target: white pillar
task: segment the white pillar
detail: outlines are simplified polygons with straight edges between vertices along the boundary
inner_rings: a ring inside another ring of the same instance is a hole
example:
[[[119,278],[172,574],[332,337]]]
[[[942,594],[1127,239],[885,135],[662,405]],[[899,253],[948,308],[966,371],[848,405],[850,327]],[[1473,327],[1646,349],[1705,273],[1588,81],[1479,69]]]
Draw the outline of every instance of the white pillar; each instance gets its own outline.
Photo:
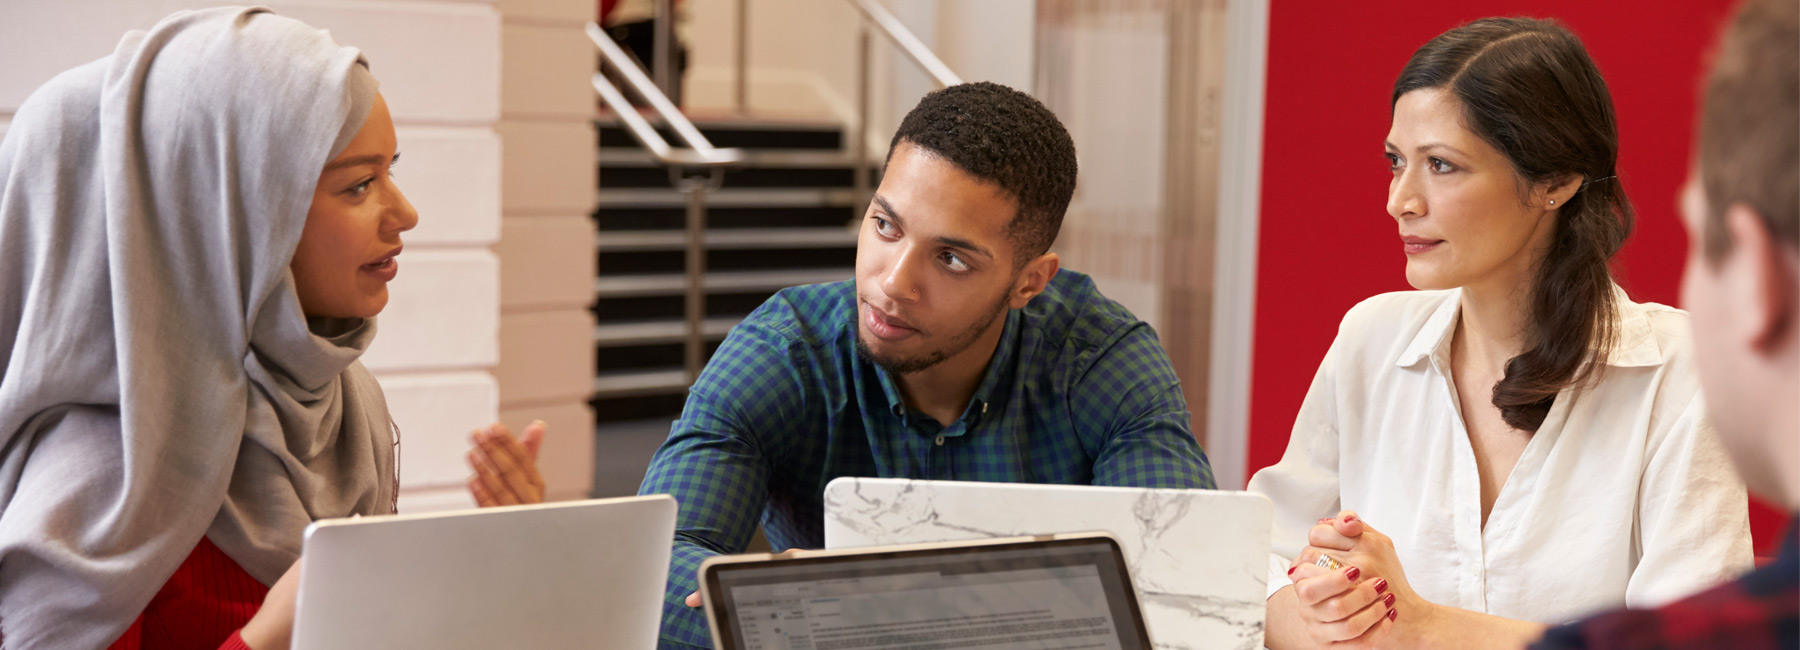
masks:
[[[550,499],[585,498],[593,485],[594,415],[588,403],[595,374],[594,319],[588,307],[593,303],[596,267],[595,228],[591,216],[596,196],[595,94],[590,84],[598,54],[582,30],[597,12],[593,0],[502,0],[497,6],[502,16],[501,132],[503,139],[501,242],[497,249],[501,265],[499,394],[501,419],[517,432],[533,419],[544,419],[550,426],[540,461]]]

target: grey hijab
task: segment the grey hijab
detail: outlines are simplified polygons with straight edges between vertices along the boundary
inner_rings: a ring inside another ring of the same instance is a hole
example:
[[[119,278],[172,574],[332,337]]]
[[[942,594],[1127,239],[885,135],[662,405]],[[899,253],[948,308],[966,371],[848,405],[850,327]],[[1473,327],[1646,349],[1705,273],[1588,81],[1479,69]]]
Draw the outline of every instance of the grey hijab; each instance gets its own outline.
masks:
[[[289,269],[321,170],[359,131],[374,100],[375,84],[356,49],[337,45],[327,33],[259,9],[222,8],[173,14],[148,31],[127,34],[110,57],[60,74],[25,101],[0,146],[0,637],[8,648],[105,646],[123,632],[204,535],[264,584],[273,583],[299,556],[302,529],[314,519],[393,511],[395,435],[380,389],[357,360],[375,334],[373,321],[312,321],[303,316]]]

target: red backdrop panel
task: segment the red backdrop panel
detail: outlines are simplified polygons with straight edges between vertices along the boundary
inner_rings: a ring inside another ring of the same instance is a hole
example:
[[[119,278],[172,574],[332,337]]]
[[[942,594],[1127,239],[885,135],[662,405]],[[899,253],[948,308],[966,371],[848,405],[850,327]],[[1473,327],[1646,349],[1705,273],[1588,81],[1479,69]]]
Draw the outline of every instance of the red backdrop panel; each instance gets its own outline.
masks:
[[[1436,34],[1475,18],[1497,15],[1549,17],[1561,20],[1583,39],[1609,84],[1617,110],[1621,135],[1620,179],[1638,211],[1637,229],[1618,259],[1618,280],[1637,300],[1676,304],[1686,239],[1675,214],[1676,195],[1687,171],[1702,56],[1731,6],[1723,1],[1651,0],[1631,4],[1501,0],[1369,4],[1319,0],[1282,0],[1271,3],[1255,339],[1248,468],[1251,473],[1280,459],[1301,401],[1343,314],[1358,301],[1381,292],[1407,289],[1395,224],[1384,208],[1389,176],[1381,145],[1389,125],[1389,96],[1394,79],[1413,51]],[[1751,515],[1759,549],[1766,549],[1783,523],[1779,514],[1758,504]]]

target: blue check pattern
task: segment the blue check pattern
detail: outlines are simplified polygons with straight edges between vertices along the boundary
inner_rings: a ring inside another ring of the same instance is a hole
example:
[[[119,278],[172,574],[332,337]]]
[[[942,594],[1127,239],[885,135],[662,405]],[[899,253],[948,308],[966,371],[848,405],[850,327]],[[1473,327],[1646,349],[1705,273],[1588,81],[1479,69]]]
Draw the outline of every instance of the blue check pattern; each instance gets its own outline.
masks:
[[[1215,488],[1209,463],[1189,428],[1190,417],[1173,368],[1151,328],[1118,304],[1101,295],[1087,276],[1063,269],[1026,307],[1009,311],[995,356],[962,417],[948,426],[906,408],[892,376],[855,352],[857,308],[853,281],[789,288],[776,294],[731,331],[694,385],[666,443],[655,453],[639,494],[672,494],[680,505],[662,626],[662,647],[711,646],[707,621],[682,601],[696,589],[696,571],[705,557],[744,551],[759,521],[774,549],[823,547],[823,491],[828,481],[842,476],[1178,488]]]

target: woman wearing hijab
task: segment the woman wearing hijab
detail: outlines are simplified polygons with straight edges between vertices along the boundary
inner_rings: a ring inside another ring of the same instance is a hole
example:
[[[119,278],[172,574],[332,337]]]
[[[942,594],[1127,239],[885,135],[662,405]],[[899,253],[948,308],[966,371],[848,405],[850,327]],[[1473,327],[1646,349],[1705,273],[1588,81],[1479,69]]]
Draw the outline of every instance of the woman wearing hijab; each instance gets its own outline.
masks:
[[[336,44],[326,33],[260,9],[222,8],[173,14],[147,32],[130,32],[111,56],[60,74],[21,105],[0,150],[0,638],[7,648],[181,647],[286,647],[301,532],[316,519],[392,513],[396,505],[398,436],[376,380],[357,360],[371,342],[401,248],[400,234],[417,224],[417,215],[388,175],[396,156],[393,122],[359,51]],[[251,620],[276,580],[282,579],[266,614]]]

